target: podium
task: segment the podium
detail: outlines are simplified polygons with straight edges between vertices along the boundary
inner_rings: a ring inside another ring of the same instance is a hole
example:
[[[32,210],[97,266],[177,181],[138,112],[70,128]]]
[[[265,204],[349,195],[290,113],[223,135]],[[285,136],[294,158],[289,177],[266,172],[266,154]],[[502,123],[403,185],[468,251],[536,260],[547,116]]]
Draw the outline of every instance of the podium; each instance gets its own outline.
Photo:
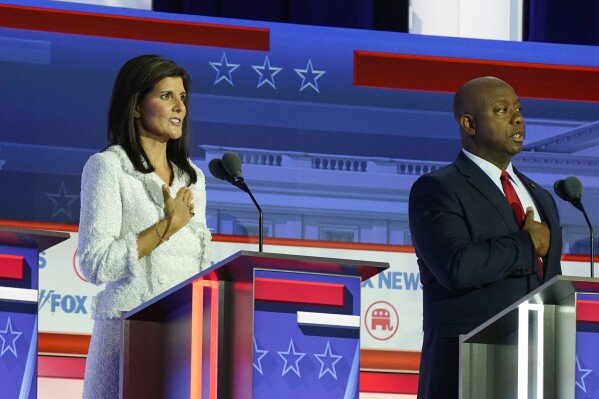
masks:
[[[567,276],[557,276],[468,334],[460,336],[460,397],[464,399],[485,398],[491,399],[558,398],[569,399],[593,397],[599,393],[599,382],[596,375],[599,370],[599,279]]]
[[[0,226],[0,376],[1,396],[8,398],[37,398],[37,367],[38,301],[38,277],[39,253],[67,239],[70,235],[66,233],[12,227]]]
[[[388,263],[370,262],[246,251],[241,251],[224,260],[133,310],[123,315],[123,335],[121,357],[121,398],[277,398],[358,398],[359,388],[360,283],[388,268]]]

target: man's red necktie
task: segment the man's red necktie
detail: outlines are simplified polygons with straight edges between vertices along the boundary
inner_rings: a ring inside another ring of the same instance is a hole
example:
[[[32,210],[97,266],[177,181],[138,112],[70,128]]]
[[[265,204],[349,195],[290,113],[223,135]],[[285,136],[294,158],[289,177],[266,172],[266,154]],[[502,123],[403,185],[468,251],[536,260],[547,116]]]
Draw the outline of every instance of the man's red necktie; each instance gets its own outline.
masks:
[[[503,190],[506,196],[506,197],[512,208],[518,224],[521,228],[524,221],[525,217],[524,209],[520,200],[510,180],[509,174],[505,171],[502,171],[500,180],[501,180]],[[542,277],[544,273],[544,269],[542,259],[539,257],[538,259]]]
[[[514,188],[511,183],[509,175],[506,171],[502,171],[501,175],[501,179],[502,187],[507,199],[511,206],[514,212],[518,225],[522,226],[525,216],[524,209]]]

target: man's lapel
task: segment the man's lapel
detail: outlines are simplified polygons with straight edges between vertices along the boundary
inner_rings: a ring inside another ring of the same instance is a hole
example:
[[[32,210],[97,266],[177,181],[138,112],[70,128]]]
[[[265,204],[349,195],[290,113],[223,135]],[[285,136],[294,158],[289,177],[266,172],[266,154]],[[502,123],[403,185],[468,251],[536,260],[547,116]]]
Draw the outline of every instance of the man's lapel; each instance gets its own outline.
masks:
[[[504,195],[493,181],[473,162],[461,152],[454,163],[459,172],[464,176],[468,183],[481,193],[496,209],[503,219],[507,227],[511,230],[518,230],[519,228],[512,209],[509,203],[506,199]]]

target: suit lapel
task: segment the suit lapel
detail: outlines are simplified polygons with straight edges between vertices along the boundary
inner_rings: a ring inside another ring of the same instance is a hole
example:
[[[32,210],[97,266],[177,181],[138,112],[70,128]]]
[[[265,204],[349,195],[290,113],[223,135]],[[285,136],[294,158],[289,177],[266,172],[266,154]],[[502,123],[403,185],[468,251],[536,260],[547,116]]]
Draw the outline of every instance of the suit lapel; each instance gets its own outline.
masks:
[[[520,227],[517,222],[511,207],[503,194],[490,178],[473,162],[461,152],[454,163],[457,169],[473,187],[474,187],[496,208],[510,231],[519,231]],[[537,189],[536,184],[524,176],[514,168],[515,172],[526,187],[532,198],[541,216],[542,220],[547,220],[546,215],[547,203],[541,192]],[[541,276],[537,273],[537,278],[542,282]],[[547,221],[551,228],[551,221]]]
[[[548,205],[545,200],[538,188],[536,184],[521,173],[514,167],[513,169],[516,174],[523,183],[526,189],[532,198],[539,213],[539,217],[540,217],[542,221],[551,222],[548,218],[546,210]]]
[[[515,172],[523,183],[524,183],[526,188],[534,202],[540,217],[543,222],[547,223],[552,236],[556,234],[561,234],[561,229],[559,225],[559,221],[552,217],[549,211],[552,205],[548,202],[549,200],[543,190],[539,190],[536,184],[514,168]],[[556,250],[556,245],[550,245],[548,254],[542,258],[545,266],[545,276],[554,274],[548,273],[548,268],[552,267],[547,260],[552,257],[552,253]],[[539,279],[543,281],[547,280],[538,275]]]
[[[473,162],[466,156],[461,151],[454,164],[460,173],[464,176],[468,183],[481,193],[496,209],[504,221],[510,231],[518,230],[519,228],[512,209],[505,197],[494,182]]]

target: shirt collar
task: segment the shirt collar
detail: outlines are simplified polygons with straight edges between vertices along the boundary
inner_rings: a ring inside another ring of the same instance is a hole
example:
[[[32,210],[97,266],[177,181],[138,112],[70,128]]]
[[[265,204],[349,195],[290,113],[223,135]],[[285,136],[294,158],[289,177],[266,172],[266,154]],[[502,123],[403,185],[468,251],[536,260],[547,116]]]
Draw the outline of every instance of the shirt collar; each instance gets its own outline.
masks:
[[[464,149],[461,149],[463,153],[478,166],[482,169],[482,171],[486,174],[495,182],[500,181],[502,170],[490,162],[486,160],[471,153]],[[519,179],[515,179],[515,175],[511,161],[505,169],[509,175],[511,180],[517,183]]]

